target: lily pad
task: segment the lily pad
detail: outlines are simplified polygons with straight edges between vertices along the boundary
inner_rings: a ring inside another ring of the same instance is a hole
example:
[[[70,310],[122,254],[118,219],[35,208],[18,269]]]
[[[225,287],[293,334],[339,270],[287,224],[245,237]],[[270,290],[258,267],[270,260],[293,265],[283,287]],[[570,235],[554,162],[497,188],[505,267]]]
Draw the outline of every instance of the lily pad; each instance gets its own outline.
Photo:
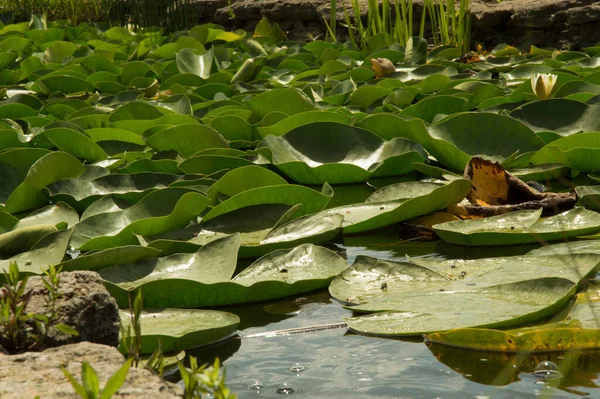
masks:
[[[240,320],[238,316],[227,312],[212,310],[164,308],[160,309],[145,308],[140,315],[140,322],[142,334],[141,339],[141,354],[151,354],[159,345],[166,352],[177,351],[209,345],[226,339],[236,332]],[[119,310],[121,323],[126,329],[131,323],[131,316],[128,310]]]
[[[461,220],[434,225],[433,228],[443,240],[454,244],[467,245],[499,245],[520,244],[536,242],[544,242],[600,232],[600,214],[579,207],[548,218],[540,218],[541,210],[524,210],[477,220]]]
[[[240,238],[238,234],[216,240],[202,247],[195,254],[177,254],[140,263],[110,267],[100,270],[108,289],[115,297],[121,307],[127,307],[127,293],[138,288],[144,291],[144,307],[169,306],[183,308],[190,308],[241,303],[277,298],[310,291],[326,286],[332,278],[347,267],[346,261],[328,249],[307,244],[301,245],[291,250],[278,250],[259,259],[232,280],[232,276],[236,267],[237,253],[240,243]]]
[[[450,291],[426,292],[415,291],[401,295],[393,299],[387,298],[352,307],[353,311],[370,312],[378,312],[371,315],[345,319],[352,330],[369,335],[396,336],[411,336],[457,328],[473,327],[504,328],[514,327],[545,318],[554,314],[568,303],[576,292],[576,284],[569,280],[558,278],[542,278],[481,288]]]
[[[403,138],[396,138],[386,142],[368,131],[347,125],[329,122],[319,122],[298,127],[282,136],[266,136],[256,149],[270,160],[273,164],[285,174],[297,182],[307,184],[321,184],[325,182],[336,184],[362,182],[373,176],[387,176],[404,174],[412,170],[412,162],[424,162],[425,154],[421,146]]]
[[[214,219],[161,235],[148,238],[148,246],[160,249],[166,254],[171,254],[179,252],[196,252],[201,246],[218,239],[236,233],[240,234],[241,242],[238,257],[243,258],[258,257],[278,249],[292,248],[303,243],[322,244],[332,239],[340,233],[343,220],[343,215],[324,215],[320,213],[304,216],[290,221],[288,220],[296,216],[301,205],[295,207],[279,204],[267,204],[247,207],[219,216]]]
[[[135,234],[144,235],[151,235],[179,228],[183,226],[197,216],[208,206],[209,200],[203,195],[184,188],[168,188],[150,193],[139,202],[132,206],[122,209],[100,212],[90,216],[85,215],[82,221],[76,225],[72,245],[82,250],[103,249],[124,245],[138,244]]]
[[[517,120],[510,117],[498,114],[482,112],[478,113],[457,113],[428,128],[429,136],[422,139],[421,144],[439,161],[445,166],[454,171],[463,171],[471,156],[479,156],[494,161],[501,162],[506,168],[526,166],[534,152],[542,148],[544,143],[532,130]]]
[[[376,229],[427,214],[437,210],[446,209],[449,205],[459,202],[466,197],[471,188],[471,182],[465,179],[457,179],[447,183],[410,182],[394,184],[383,188],[375,192],[363,203],[332,208],[322,212],[327,215],[340,214],[344,216],[343,227],[343,233],[358,233]]]
[[[553,141],[542,148],[531,157],[531,162],[534,164],[561,163],[571,168],[584,172],[596,172],[600,171],[600,161],[597,155],[598,148],[600,148],[600,133],[596,132],[582,133],[572,135]]]
[[[42,274],[51,265],[55,265],[61,262],[69,245],[73,229],[66,229],[57,231],[46,235],[38,241],[26,252],[21,253],[5,260],[0,260],[0,270],[8,270],[11,262],[16,262],[22,275],[27,274]],[[4,275],[0,275],[1,280]]]

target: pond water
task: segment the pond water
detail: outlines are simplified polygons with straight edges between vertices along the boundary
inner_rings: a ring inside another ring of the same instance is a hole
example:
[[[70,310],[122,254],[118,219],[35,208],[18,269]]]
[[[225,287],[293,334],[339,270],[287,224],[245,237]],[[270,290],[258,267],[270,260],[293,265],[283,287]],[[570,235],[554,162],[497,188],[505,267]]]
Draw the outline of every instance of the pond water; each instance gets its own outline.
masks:
[[[310,294],[247,306],[226,308],[240,316],[239,337],[211,346],[187,352],[203,362],[212,363],[216,355],[223,361],[227,371],[227,385],[242,398],[279,398],[285,395],[307,398],[542,398],[600,397],[600,352],[585,353],[520,356],[495,353],[468,351],[436,346],[428,347],[420,340],[399,340],[357,335],[339,324],[353,313],[344,308],[324,290]],[[437,242],[424,243],[399,241],[396,231],[388,230],[368,236],[346,237],[334,247],[352,263],[358,254],[385,259],[404,260],[404,255],[463,259],[523,254],[537,246],[478,248],[457,247]],[[300,329],[300,333],[268,334],[273,331]]]

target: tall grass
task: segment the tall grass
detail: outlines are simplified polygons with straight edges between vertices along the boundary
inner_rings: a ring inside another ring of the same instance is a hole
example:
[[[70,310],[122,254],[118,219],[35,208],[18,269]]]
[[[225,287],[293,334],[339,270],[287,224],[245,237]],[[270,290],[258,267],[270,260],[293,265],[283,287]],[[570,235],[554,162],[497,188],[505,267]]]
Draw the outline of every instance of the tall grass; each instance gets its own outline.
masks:
[[[362,8],[360,0],[349,0],[351,4],[347,7],[345,0],[340,0],[343,8],[345,25],[348,29],[349,38],[356,46],[361,48],[365,46],[368,39],[376,35],[384,34],[389,42],[398,43],[405,45],[409,38],[414,35],[413,26],[413,0],[368,0],[366,26],[361,17]],[[458,11],[454,0],[424,0],[424,6],[418,35],[424,38],[426,22],[431,26],[433,45],[450,45],[459,47],[463,52],[468,52],[470,45],[470,23],[469,6],[470,0],[458,0]],[[327,25],[329,35],[336,40],[336,27],[337,1],[331,0],[330,22],[324,21]]]
[[[69,19],[74,25],[86,21],[96,21],[102,18],[103,12],[103,2],[106,0],[0,0],[0,13],[13,13],[13,18],[17,21],[22,21],[29,20],[32,14],[46,14],[49,20]]]
[[[187,0],[41,0],[0,0],[0,13],[13,13],[15,21],[22,21],[29,20],[31,14],[46,14],[49,20],[56,20],[67,19],[72,24],[76,25],[81,22],[93,22],[104,21],[114,25],[142,27],[159,26],[168,31],[174,31],[190,27],[202,21],[195,20],[190,11],[193,0]]]
[[[469,52],[470,42],[470,34],[471,30],[469,12],[469,0],[459,0],[459,8],[456,10],[455,0],[424,0],[423,21],[425,18],[425,14],[428,13],[432,30],[432,37],[435,45],[450,45],[458,47],[464,53]]]
[[[122,0],[102,0],[104,4],[105,9],[111,9],[108,18],[112,25],[113,24],[125,26],[129,24],[135,27],[143,27],[158,26],[168,31],[174,31],[191,27],[200,21],[195,21],[190,12],[190,8],[192,4],[192,0],[128,0],[125,2]]]

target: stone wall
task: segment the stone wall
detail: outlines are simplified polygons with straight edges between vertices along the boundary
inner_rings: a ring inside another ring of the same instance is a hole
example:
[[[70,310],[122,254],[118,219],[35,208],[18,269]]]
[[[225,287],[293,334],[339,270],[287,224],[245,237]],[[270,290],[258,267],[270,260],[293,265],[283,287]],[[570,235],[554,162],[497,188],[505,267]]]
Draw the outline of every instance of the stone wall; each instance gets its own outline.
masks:
[[[539,47],[553,47],[563,49],[578,49],[600,43],[600,2],[596,0],[504,0],[500,2],[493,0],[471,0],[473,45],[482,44],[488,48],[504,42],[514,45],[525,44],[533,44]],[[196,21],[219,23],[231,29],[238,28],[252,31],[257,22],[263,17],[279,24],[283,30],[287,32],[290,39],[305,40],[310,37],[323,36],[325,31],[323,17],[329,19],[329,0],[233,0],[230,8],[227,0],[198,0],[191,7],[190,11]],[[419,23],[422,10],[422,0],[414,0],[415,30]],[[342,23],[343,15],[338,9],[337,19]],[[365,5],[364,9],[366,18],[366,0],[361,0]],[[232,20],[231,11],[236,16]],[[346,4],[350,4],[350,0],[345,0]]]

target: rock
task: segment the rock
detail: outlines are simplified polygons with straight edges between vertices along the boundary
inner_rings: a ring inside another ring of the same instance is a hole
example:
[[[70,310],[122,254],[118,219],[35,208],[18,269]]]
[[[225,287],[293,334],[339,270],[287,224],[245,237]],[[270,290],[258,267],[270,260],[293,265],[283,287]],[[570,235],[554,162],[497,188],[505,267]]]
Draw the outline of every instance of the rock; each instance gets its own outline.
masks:
[[[72,336],[51,328],[43,344],[44,347],[53,347],[83,341],[88,341],[117,347],[120,325],[120,321],[116,302],[106,289],[101,278],[98,273],[90,271],[60,272],[59,298],[56,303],[56,315],[55,323],[63,323],[77,330],[79,336]],[[27,288],[34,291],[27,312],[39,314],[47,314],[49,310],[46,303],[47,297],[47,291],[40,276],[33,276],[28,280]]]
[[[83,342],[50,349],[40,352],[27,352],[22,354],[6,356],[0,356],[0,397],[4,399],[21,398],[33,398],[39,395],[43,399],[56,398],[79,398],[64,375],[60,367],[64,367],[81,382],[81,365],[83,361],[88,361],[98,374],[101,388],[106,382],[122,365],[125,359],[116,348],[87,342]],[[131,367],[125,382],[114,398],[179,398],[183,395],[181,388],[174,384],[169,383],[147,370]]]
[[[500,43],[519,44],[533,44],[539,47],[549,47],[575,49],[594,45],[600,41],[600,5],[597,0],[504,0],[500,2],[493,0],[471,0],[472,31],[473,45],[482,44],[488,49]],[[228,29],[240,28],[252,32],[258,21],[263,17],[279,24],[292,40],[302,40],[320,35],[323,39],[326,28],[322,18],[329,20],[330,2],[326,0],[232,0],[230,9],[227,0],[197,0],[190,5],[189,14],[195,16],[197,23],[210,22],[224,24]],[[415,32],[419,26],[423,5],[423,0],[413,0]],[[343,14],[340,1],[337,16],[338,22],[343,22]],[[363,19],[366,19],[367,0],[360,0],[363,4]],[[338,29],[343,36],[344,30],[339,24]],[[231,10],[235,14],[235,18],[231,19]],[[346,1],[347,8],[350,3]]]

